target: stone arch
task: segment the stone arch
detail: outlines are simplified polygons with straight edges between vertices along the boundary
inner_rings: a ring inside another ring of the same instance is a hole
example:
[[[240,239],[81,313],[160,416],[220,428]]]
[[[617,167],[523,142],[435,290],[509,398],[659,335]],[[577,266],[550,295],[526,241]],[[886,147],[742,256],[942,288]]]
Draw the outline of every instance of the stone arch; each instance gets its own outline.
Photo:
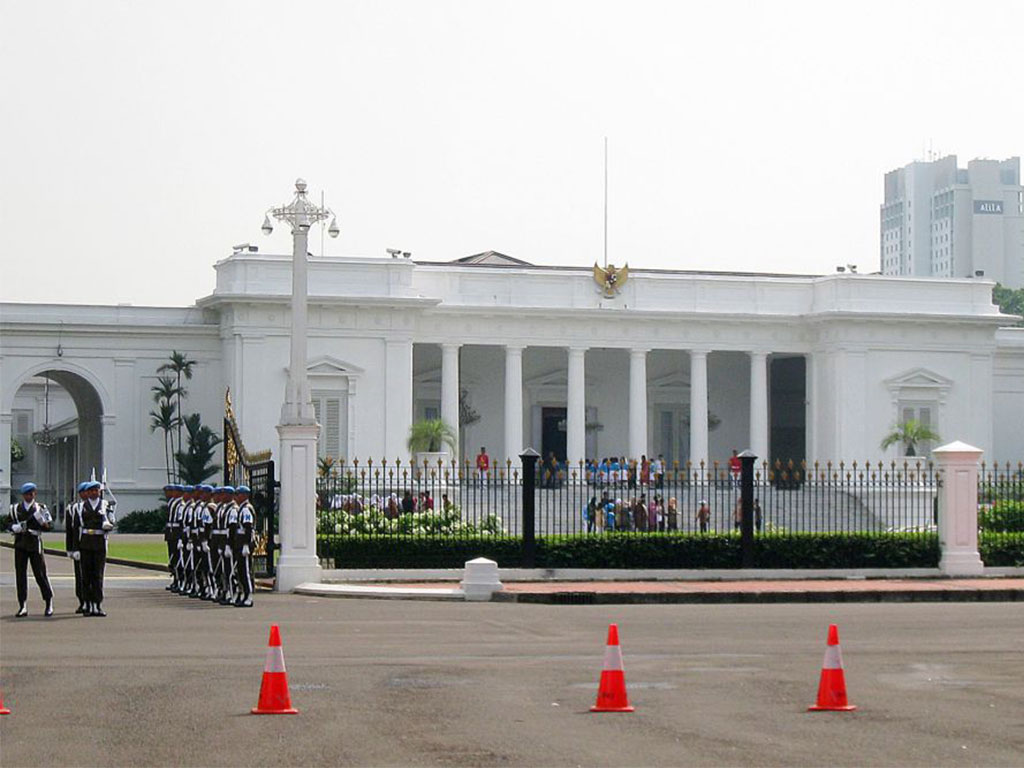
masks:
[[[77,415],[78,438],[77,443],[77,459],[78,475],[86,476],[94,467],[99,474],[104,466],[104,441],[103,436],[105,417],[109,412],[107,392],[100,381],[89,371],[73,364],[68,364],[63,361],[50,361],[30,367],[9,387],[3,413],[10,417],[18,391],[34,377],[46,378],[62,387],[72,399]],[[5,478],[11,478],[8,451],[2,458]]]

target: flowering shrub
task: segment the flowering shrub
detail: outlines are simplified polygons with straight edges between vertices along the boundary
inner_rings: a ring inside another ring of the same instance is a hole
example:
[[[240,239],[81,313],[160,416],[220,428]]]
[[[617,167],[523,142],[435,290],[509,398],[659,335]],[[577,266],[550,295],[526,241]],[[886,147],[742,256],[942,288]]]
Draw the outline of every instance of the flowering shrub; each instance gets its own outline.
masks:
[[[402,535],[451,537],[483,534],[490,535],[502,535],[504,530],[498,517],[493,514],[476,523],[464,521],[459,506],[453,506],[447,511],[432,511],[405,513],[390,518],[380,509],[374,506],[368,506],[361,512],[349,512],[342,509],[319,509],[317,515],[317,533],[323,535]]]

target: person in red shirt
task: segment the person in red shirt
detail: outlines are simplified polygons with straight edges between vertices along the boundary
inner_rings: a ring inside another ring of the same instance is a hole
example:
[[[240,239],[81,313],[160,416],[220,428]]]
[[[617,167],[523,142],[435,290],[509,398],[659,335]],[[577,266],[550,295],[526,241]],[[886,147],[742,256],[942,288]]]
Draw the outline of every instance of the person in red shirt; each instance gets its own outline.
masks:
[[[476,458],[476,467],[478,471],[481,482],[486,483],[488,479],[490,460],[485,448],[486,447],[481,447],[479,453]]]
[[[736,449],[733,449],[731,458],[729,460],[729,469],[733,486],[738,488],[740,486],[741,466],[741,462]]]

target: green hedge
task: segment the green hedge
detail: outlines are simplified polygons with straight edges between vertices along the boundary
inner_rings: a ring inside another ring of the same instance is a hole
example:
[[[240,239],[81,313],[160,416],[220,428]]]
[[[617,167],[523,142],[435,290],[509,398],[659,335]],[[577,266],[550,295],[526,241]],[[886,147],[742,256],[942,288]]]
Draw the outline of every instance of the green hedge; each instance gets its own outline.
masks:
[[[651,534],[645,535],[611,534],[596,536],[556,536],[537,538],[536,564],[538,568],[718,569],[739,568],[741,563],[740,536],[733,534]],[[894,568],[937,567],[939,559],[938,539],[935,534],[793,534],[781,537],[760,537],[755,540],[755,566],[759,568]],[[320,555],[334,560],[337,568],[462,568],[467,560],[483,556],[496,561],[502,567],[520,567],[522,560],[522,540],[512,537],[476,537],[453,539],[405,536],[320,538]]]
[[[1011,566],[1024,567],[1024,534],[1018,533],[1004,533],[982,532],[979,536],[979,552],[984,565],[991,567],[1002,567]]]
[[[121,533],[163,533],[167,518],[167,507],[165,505],[157,509],[134,511],[117,520],[117,531]]]
[[[997,500],[989,506],[980,508],[978,515],[978,525],[984,532],[1024,532],[1024,501],[1006,500]]]

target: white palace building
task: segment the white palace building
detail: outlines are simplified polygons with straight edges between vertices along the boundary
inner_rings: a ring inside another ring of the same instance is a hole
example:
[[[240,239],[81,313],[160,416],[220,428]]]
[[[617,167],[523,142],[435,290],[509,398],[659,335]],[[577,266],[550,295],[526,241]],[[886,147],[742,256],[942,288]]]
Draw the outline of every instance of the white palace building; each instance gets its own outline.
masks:
[[[945,279],[852,274],[809,276],[684,272],[633,268],[609,298],[589,268],[537,266],[492,252],[440,264],[398,258],[310,258],[307,369],[320,424],[320,454],[359,460],[409,458],[405,443],[413,421],[439,416],[460,429],[462,458],[472,460],[482,445],[498,463],[514,459],[527,446],[574,461],[585,457],[663,455],[667,461],[726,461],[734,448],[772,459],[870,461],[899,458],[898,446],[882,452],[879,442],[895,423],[914,417],[926,422],[945,440],[961,440],[984,449],[986,461],[1024,460],[1024,333],[991,302],[993,282],[982,279]],[[277,431],[289,363],[291,258],[243,248],[216,264],[216,289],[188,308],[0,303],[0,493],[32,477],[48,502],[70,497],[73,480],[105,468],[124,510],[154,507],[165,478],[163,434],[150,428],[157,369],[174,349],[197,361],[184,411],[197,413],[219,433],[226,387],[248,448],[279,450]],[[11,467],[11,436],[24,448],[26,457]]]

